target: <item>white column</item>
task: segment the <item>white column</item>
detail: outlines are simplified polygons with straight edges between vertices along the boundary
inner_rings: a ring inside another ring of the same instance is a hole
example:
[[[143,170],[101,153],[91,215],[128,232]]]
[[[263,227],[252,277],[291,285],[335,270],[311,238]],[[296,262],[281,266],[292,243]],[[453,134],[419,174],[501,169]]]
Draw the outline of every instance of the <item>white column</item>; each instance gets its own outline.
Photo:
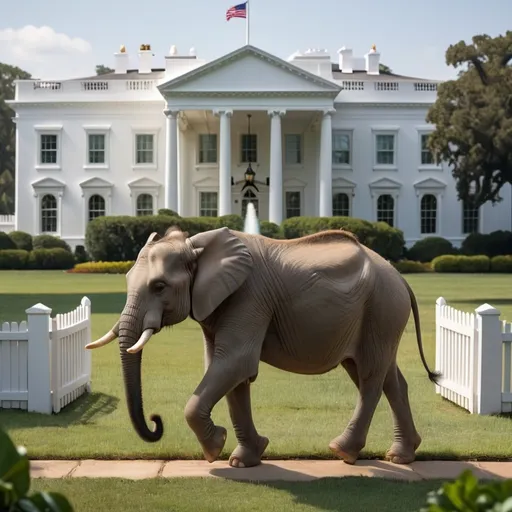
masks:
[[[178,164],[177,137],[178,133],[177,122],[179,111],[175,111],[167,109],[163,111],[166,118],[166,150],[165,173],[165,208],[170,209],[174,211],[178,211]]]
[[[220,132],[219,155],[219,194],[218,215],[221,216],[231,214],[231,119],[233,112],[232,110],[221,110],[213,112],[220,117]]]
[[[285,115],[286,111],[278,110],[271,110],[267,112],[271,119],[270,134],[270,168],[269,199],[269,221],[281,225],[283,214],[283,186],[282,163],[282,140],[281,117]]]
[[[335,109],[328,109],[323,112],[321,127],[320,154],[319,185],[319,216],[323,217],[325,216],[329,217],[332,216],[332,121],[331,116],[336,112]]]

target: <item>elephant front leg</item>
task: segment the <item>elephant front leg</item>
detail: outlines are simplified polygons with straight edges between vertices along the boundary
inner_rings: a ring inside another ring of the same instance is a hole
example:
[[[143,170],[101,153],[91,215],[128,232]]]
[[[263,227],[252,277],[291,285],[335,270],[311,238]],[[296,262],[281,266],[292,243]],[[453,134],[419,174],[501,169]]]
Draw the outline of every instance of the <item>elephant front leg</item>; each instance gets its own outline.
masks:
[[[230,466],[239,468],[243,468],[255,466],[261,464],[261,457],[269,443],[268,438],[259,435],[256,430],[252,416],[250,397],[250,388],[251,380],[247,380],[239,385],[227,394],[227,398],[230,415],[238,442],[238,445],[232,453],[229,460]]]

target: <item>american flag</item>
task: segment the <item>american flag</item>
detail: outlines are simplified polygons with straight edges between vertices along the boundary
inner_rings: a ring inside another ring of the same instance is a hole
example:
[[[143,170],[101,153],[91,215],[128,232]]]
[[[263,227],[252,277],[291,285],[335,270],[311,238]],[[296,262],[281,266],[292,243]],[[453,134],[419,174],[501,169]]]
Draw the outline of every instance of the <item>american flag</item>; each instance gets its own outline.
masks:
[[[246,18],[247,13],[247,9],[246,6],[247,2],[240,4],[230,7],[226,12],[226,20],[228,21],[232,18]]]

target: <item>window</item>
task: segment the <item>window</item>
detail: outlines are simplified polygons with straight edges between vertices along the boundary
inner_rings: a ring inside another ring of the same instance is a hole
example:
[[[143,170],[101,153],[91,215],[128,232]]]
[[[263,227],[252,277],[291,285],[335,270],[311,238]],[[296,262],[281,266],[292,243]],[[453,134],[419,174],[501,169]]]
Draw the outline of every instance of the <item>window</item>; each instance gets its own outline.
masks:
[[[88,164],[105,164],[106,162],[105,153],[106,149],[105,138],[106,138],[104,134],[88,134]]]
[[[203,217],[218,217],[218,192],[200,192],[200,208],[199,215]]]
[[[88,204],[89,216],[89,221],[101,216],[105,216],[106,211],[106,207],[105,200],[101,195],[95,194],[89,198]]]
[[[47,194],[42,197],[41,204],[41,233],[53,233],[57,232],[57,217],[58,211],[57,204],[57,200],[53,194]]]
[[[466,234],[474,233],[478,233],[479,229],[479,208],[476,208],[464,201],[463,204],[463,233]]]
[[[249,162],[253,163],[257,162],[257,136],[254,134],[243,134],[241,138],[241,162],[247,163]]]
[[[432,165],[434,164],[434,160],[432,152],[430,150],[427,145],[429,137],[429,134],[422,134],[421,137],[421,164],[424,165]]]
[[[138,195],[136,203],[136,216],[142,216],[153,215],[154,212],[153,207],[153,197],[149,194],[143,193]]]
[[[332,163],[337,164],[350,165],[351,161],[351,143],[350,134],[337,131],[334,131],[332,137]]]
[[[40,159],[40,164],[58,164],[58,136],[54,134],[41,134]]]
[[[301,195],[299,191],[286,191],[285,196],[285,205],[286,211],[285,218],[297,217],[301,215]]]
[[[136,134],[136,164],[154,164],[154,134]]]
[[[376,134],[376,165],[395,165],[395,134]]]
[[[243,196],[242,203],[242,208],[241,215],[244,220],[247,212],[247,207],[250,202],[252,202],[254,206],[256,213],[256,214],[259,218],[259,202],[257,197],[255,193],[251,190],[247,190],[244,194]]]
[[[302,157],[301,144],[302,138],[300,134],[285,134],[285,161],[287,165],[296,165],[302,163]]]
[[[377,202],[377,222],[386,222],[389,226],[394,227],[394,213],[395,203],[394,199],[391,195],[387,194],[383,194],[378,197]]]
[[[431,194],[427,194],[422,197],[421,202],[421,234],[429,234],[436,233],[437,229],[437,199],[435,195]]]
[[[217,163],[217,134],[199,134],[199,163]]]
[[[336,193],[333,195],[332,214],[334,216],[350,216],[350,202],[348,194],[344,193]]]

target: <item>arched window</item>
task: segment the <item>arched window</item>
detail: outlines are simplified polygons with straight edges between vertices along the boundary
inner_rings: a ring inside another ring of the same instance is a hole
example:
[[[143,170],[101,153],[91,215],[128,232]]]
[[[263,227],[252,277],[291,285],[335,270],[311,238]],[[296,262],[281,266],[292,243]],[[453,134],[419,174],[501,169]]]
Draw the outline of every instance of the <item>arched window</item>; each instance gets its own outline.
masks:
[[[241,211],[242,218],[246,219],[245,218],[247,210],[247,206],[249,202],[252,202],[254,206],[256,213],[256,214],[259,218],[259,201],[256,195],[253,191],[249,189],[244,194],[242,200],[242,213]]]
[[[393,197],[388,194],[383,194],[378,197],[377,204],[377,222],[386,222],[389,226],[393,227],[394,225],[395,202]]]
[[[106,211],[105,200],[101,195],[95,194],[90,197],[88,202],[89,216],[89,221],[97,217],[104,216]]]
[[[437,199],[435,195],[427,194],[422,197],[421,202],[421,234],[431,234],[437,232]]]
[[[57,201],[54,195],[50,194],[47,194],[42,197],[41,204],[41,232],[46,233],[57,232],[58,216],[58,210]]]
[[[333,195],[332,214],[334,216],[350,216],[350,202],[348,194],[344,193],[337,193]]]
[[[141,194],[137,197],[136,208],[136,215],[139,216],[153,215],[154,211],[153,206],[153,197],[149,194]]]

